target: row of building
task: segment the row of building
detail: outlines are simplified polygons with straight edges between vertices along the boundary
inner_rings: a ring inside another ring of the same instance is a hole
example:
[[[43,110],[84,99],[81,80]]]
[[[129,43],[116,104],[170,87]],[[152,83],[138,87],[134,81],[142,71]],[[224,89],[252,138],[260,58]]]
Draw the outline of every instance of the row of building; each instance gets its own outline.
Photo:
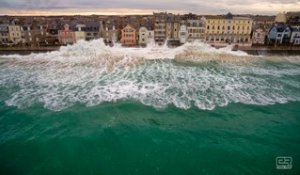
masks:
[[[159,13],[153,13],[153,15],[143,17],[132,20],[125,18],[125,21],[117,21],[108,19],[84,23],[74,22],[66,23],[60,27],[54,27],[48,23],[40,24],[37,22],[20,26],[15,20],[8,24],[0,24],[0,44],[3,46],[19,45],[26,46],[48,46],[73,44],[81,40],[89,40],[103,38],[105,43],[110,45],[119,42],[124,46],[145,46],[150,43],[154,42],[159,45],[178,46],[187,42],[192,42],[196,40],[220,47],[231,44],[240,46],[289,44],[294,45],[300,45],[300,13],[295,12],[291,13],[279,13],[276,17],[250,16],[233,15],[229,13],[226,15],[202,16],[193,14],[179,15],[163,12]]]

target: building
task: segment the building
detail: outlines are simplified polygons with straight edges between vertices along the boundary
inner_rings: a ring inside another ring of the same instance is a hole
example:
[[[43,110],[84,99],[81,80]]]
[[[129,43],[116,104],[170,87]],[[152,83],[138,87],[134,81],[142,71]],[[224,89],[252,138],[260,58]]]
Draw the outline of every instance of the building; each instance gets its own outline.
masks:
[[[90,22],[86,23],[86,40],[91,40],[98,39],[102,37],[101,35],[102,35],[104,29],[103,28],[103,22],[101,21],[99,22]]]
[[[225,46],[229,44],[232,44],[240,46],[251,46],[252,42],[250,37],[251,33],[253,20],[251,18],[247,17],[235,17],[230,13],[226,14],[228,15],[222,16],[207,16],[206,19],[206,27],[205,34],[206,42],[215,46]]]
[[[17,25],[10,25],[8,26],[9,36],[9,41],[13,43],[13,44],[17,44],[21,42],[22,41],[21,26]]]
[[[167,15],[169,14],[162,12],[158,13],[153,13],[154,17],[154,38],[155,42],[159,45],[163,45],[165,42],[167,37],[166,36],[166,25]]]
[[[1,24],[0,27],[0,44],[3,45],[4,45],[8,44],[9,40],[9,34],[8,25],[6,24]]]
[[[23,45],[28,46],[34,47],[35,46],[39,46],[43,45],[44,46],[49,44],[46,38],[47,38],[47,26],[39,25],[24,25],[26,26],[22,26],[22,41]]]
[[[289,12],[286,14],[287,18],[287,24],[293,29],[295,29],[300,28],[300,12]]]
[[[186,42],[188,38],[188,33],[187,26],[184,24],[183,23],[180,27],[179,34],[179,38],[180,44],[182,44],[186,43]]]
[[[255,30],[260,28],[261,29],[266,32],[270,30],[270,29],[273,25],[275,20],[275,16],[267,16],[255,15],[257,16],[252,16],[251,18],[253,21],[252,30],[255,31]]]
[[[181,19],[185,21],[188,20],[194,20],[198,19],[198,16],[197,15],[192,13],[187,13],[189,14],[185,14],[181,16]]]
[[[86,25],[82,24],[77,24],[75,27],[74,32],[75,38],[75,42],[78,42],[80,40],[85,40],[86,38],[86,33],[85,31]]]
[[[70,26],[67,24],[64,25],[64,30],[59,30],[58,33],[58,38],[60,43],[65,45],[68,44],[72,44],[76,42],[75,31],[74,33],[71,29],[70,31]]]
[[[153,30],[149,30],[145,27],[140,27],[139,32],[139,45],[144,46],[145,46],[153,41],[154,41],[154,32]]]
[[[120,31],[117,29],[116,28],[114,23],[111,23],[109,22],[105,24],[105,30],[103,32],[103,38],[105,43],[111,45],[111,46],[119,40],[119,35]]]
[[[46,39],[47,43],[52,46],[59,45],[58,34],[59,30],[56,27],[52,26],[50,27],[48,27],[46,33],[47,31]]]
[[[257,16],[252,16],[251,18],[253,21],[253,25],[251,25],[255,28],[269,29],[274,23],[276,17],[274,16],[267,16],[255,15]]]
[[[274,22],[277,23],[284,23],[284,25],[287,21],[287,18],[285,13],[284,12],[282,13],[277,14],[277,15]]]
[[[265,44],[266,34],[266,33],[263,29],[259,28],[257,29],[254,31],[253,30],[252,40],[252,44],[257,45],[263,45]]]
[[[136,30],[132,25],[128,24],[122,29],[121,34],[122,36],[121,41],[121,42],[123,46],[136,46],[137,42],[137,32]]]
[[[187,20],[188,39],[189,42],[194,42],[192,41],[198,40],[204,42],[205,40],[205,28],[206,20],[203,16],[201,19],[195,19]]]
[[[180,17],[172,14],[168,14],[166,20],[166,39],[171,40],[177,40],[179,39],[179,35],[178,35],[180,28]]]
[[[291,34],[290,43],[293,43],[291,44],[295,45],[299,46],[300,44],[300,28],[296,29],[294,29]]]
[[[275,24],[270,30],[268,33],[268,44],[288,44],[290,41],[291,33],[291,29],[288,25],[284,24]]]

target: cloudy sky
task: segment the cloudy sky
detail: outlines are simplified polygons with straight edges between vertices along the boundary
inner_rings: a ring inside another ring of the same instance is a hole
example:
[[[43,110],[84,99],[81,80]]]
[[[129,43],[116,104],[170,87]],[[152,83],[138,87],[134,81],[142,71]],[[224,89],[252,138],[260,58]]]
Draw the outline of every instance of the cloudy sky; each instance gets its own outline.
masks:
[[[267,14],[271,15],[285,11],[300,11],[300,0],[0,0],[0,15],[46,15],[53,14],[51,15],[68,14],[81,14],[85,15],[94,14],[151,14],[152,12],[165,11],[176,13],[185,13],[190,12],[198,14],[223,14],[229,12],[229,11],[236,14],[246,13],[255,14]]]

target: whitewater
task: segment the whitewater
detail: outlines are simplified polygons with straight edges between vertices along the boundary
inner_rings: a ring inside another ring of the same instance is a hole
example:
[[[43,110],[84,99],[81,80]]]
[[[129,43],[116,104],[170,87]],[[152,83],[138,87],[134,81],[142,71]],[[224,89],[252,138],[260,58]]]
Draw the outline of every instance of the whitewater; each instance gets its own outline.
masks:
[[[3,93],[0,98],[6,105],[23,109],[39,104],[52,111],[61,111],[77,104],[83,104],[87,106],[95,106],[104,103],[115,103],[119,101],[132,100],[159,109],[172,105],[181,109],[188,109],[196,107],[202,110],[212,110],[218,107],[224,107],[231,103],[238,103],[254,105],[270,105],[278,103],[286,103],[290,101],[300,101],[300,56],[253,56],[241,51],[231,51],[231,47],[216,49],[200,42],[189,43],[176,48],[169,48],[165,46],[156,46],[152,44],[145,48],[124,48],[118,44],[113,47],[106,46],[101,39],[88,42],[81,41],[73,45],[62,47],[57,51],[26,55],[8,55],[0,56],[0,88]]]

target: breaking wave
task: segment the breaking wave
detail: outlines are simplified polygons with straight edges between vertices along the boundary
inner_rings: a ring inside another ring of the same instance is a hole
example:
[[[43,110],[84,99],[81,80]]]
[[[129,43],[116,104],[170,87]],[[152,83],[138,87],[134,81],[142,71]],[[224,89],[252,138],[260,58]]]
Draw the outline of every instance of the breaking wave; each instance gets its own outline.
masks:
[[[65,109],[78,103],[93,106],[106,102],[115,102],[121,100],[133,100],[157,108],[163,108],[169,105],[173,105],[179,108],[188,109],[194,106],[204,110],[211,110],[218,106],[222,107],[232,103],[239,103],[261,105],[268,105],[278,103],[285,103],[289,101],[300,101],[300,57],[276,57],[250,56],[243,52],[232,52],[230,48],[216,49],[199,42],[191,43],[175,48],[160,47],[154,45],[144,48],[124,48],[120,46],[110,47],[104,45],[102,39],[89,42],[82,41],[74,45],[63,47],[58,51],[40,54],[33,54],[25,56],[15,55],[0,57],[0,90],[6,92],[5,97],[0,97],[9,106],[15,106],[19,108],[26,108],[38,104],[43,104],[45,108],[57,111]]]

